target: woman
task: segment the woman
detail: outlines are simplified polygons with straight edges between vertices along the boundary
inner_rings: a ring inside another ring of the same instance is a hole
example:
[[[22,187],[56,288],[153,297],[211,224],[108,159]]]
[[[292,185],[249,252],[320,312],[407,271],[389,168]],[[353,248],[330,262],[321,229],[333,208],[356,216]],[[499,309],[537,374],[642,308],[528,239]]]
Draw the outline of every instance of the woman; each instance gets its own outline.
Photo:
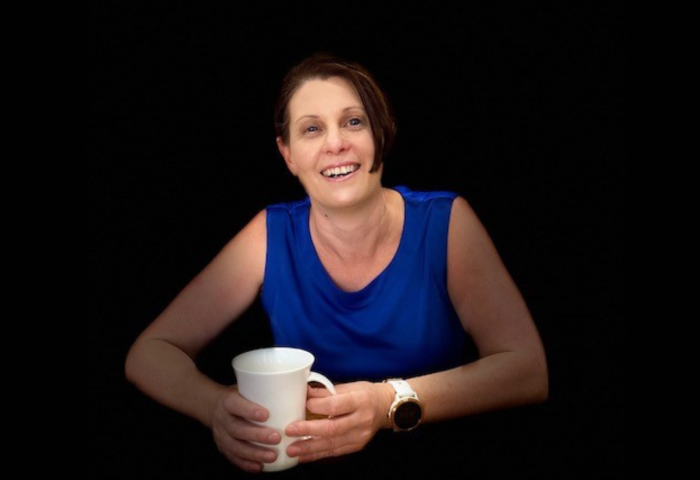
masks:
[[[544,401],[548,394],[548,377],[544,349],[529,311],[484,228],[464,198],[451,192],[415,192],[405,187],[387,188],[382,185],[383,161],[391,147],[396,129],[388,102],[373,78],[362,66],[326,55],[313,55],[292,69],[284,79],[275,116],[278,148],[289,170],[299,179],[308,196],[300,201],[274,205],[257,214],[136,340],[126,360],[126,376],[144,392],[165,405],[194,418],[211,428],[219,450],[240,469],[253,472],[275,459],[275,452],[253,443],[274,445],[280,442],[280,432],[251,423],[268,418],[265,409],[242,398],[234,386],[219,385],[198,371],[194,360],[198,353],[260,296],[269,317],[276,344],[305,348],[317,357],[313,368],[338,384],[336,397],[320,389],[310,389],[309,412],[328,417],[289,425],[286,434],[301,437],[287,451],[304,462],[360,451],[380,429],[410,430],[422,422],[438,422],[482,412]],[[480,355],[476,361],[464,362],[462,355],[465,336],[470,335]]]

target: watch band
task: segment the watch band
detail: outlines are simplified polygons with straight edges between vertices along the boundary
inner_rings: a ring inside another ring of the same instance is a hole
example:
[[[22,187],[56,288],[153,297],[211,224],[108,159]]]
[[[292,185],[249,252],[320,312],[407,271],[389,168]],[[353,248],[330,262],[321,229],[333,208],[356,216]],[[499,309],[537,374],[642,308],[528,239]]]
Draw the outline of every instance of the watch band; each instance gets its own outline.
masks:
[[[386,383],[390,383],[395,390],[397,395],[402,398],[405,397],[411,397],[418,398],[416,393],[410,386],[406,380],[400,379],[389,379]]]

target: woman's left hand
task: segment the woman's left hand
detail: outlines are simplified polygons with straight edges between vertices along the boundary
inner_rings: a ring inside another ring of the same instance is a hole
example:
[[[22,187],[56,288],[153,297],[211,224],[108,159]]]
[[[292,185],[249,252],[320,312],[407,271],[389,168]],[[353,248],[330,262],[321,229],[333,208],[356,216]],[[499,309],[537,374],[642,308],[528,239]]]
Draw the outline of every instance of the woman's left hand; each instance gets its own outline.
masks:
[[[299,457],[300,462],[310,462],[325,458],[348,454],[362,450],[379,429],[388,426],[387,412],[394,397],[394,389],[387,383],[355,382],[336,386],[337,395],[333,395],[324,388],[309,388],[309,398],[307,402],[307,410],[313,414],[329,417],[320,419],[296,422],[287,426],[285,433],[291,437],[312,437],[295,442],[288,447],[287,454],[292,457]]]

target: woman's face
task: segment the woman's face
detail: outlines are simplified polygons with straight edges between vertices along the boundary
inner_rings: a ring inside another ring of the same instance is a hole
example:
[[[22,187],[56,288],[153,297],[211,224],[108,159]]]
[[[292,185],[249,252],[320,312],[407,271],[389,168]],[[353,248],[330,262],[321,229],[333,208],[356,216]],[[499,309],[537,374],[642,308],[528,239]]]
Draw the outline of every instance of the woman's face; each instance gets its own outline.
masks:
[[[298,177],[310,198],[319,206],[332,207],[347,207],[356,205],[380,188],[381,171],[369,173],[373,163],[375,149],[370,124],[362,103],[352,85],[340,77],[332,77],[324,80],[315,79],[305,82],[292,97],[289,103],[289,141],[286,145],[278,138],[278,146],[291,172]]]

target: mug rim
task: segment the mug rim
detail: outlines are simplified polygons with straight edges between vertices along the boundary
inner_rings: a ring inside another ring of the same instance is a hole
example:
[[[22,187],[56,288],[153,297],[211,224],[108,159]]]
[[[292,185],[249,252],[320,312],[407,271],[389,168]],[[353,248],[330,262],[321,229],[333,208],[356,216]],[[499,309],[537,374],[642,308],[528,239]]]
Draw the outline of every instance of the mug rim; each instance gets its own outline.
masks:
[[[272,347],[264,347],[255,349],[240,353],[233,358],[231,362],[234,370],[246,373],[260,375],[277,375],[292,372],[309,367],[315,362],[315,356],[310,352],[301,348],[278,346],[274,346]],[[263,351],[289,352],[293,353],[302,354],[307,357],[308,361],[299,366],[291,367],[285,370],[268,372],[250,369],[241,367],[240,362],[246,357],[255,355]]]

